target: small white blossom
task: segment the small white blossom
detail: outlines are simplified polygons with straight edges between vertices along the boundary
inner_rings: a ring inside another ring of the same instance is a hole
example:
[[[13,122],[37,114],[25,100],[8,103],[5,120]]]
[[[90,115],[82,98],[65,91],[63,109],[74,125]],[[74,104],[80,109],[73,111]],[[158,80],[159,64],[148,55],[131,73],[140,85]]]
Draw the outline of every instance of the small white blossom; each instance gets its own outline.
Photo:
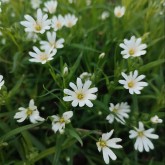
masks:
[[[123,72],[121,73],[122,75],[125,79],[126,80],[119,80],[119,83],[125,86],[124,87],[124,88],[129,90],[129,93],[132,94],[138,94],[142,93],[139,91],[141,90],[146,86],[148,86],[148,83],[146,82],[140,81],[145,78],[145,75],[142,75],[138,76],[138,72],[136,69],[134,72],[130,72],[129,75],[127,75]]]
[[[161,123],[164,121],[161,119],[156,115],[152,117],[151,117],[150,121],[154,124]]]
[[[127,102],[122,102],[120,103],[119,103],[115,105],[112,103],[110,103],[110,108],[109,106],[110,114],[106,117],[106,121],[107,119],[109,123],[113,123],[114,121],[115,118],[117,120],[115,121],[122,123],[120,124],[125,124],[125,119],[123,118],[128,118],[129,116],[130,115],[126,114],[130,112],[130,107]]]
[[[77,85],[73,84],[75,83],[70,82],[69,86],[74,90],[72,91],[68,89],[64,89],[64,93],[70,96],[67,96],[63,97],[63,100],[69,102],[67,101],[72,101],[72,106],[75,107],[79,104],[80,107],[82,107],[86,104],[89,107],[93,107],[93,103],[89,100],[94,100],[96,99],[96,95],[93,93],[95,93],[99,90],[95,87],[91,88],[88,88],[91,86],[92,82],[89,80],[85,81],[85,83],[83,84],[81,79],[79,78],[77,78]]]
[[[52,28],[56,31],[61,29],[65,24],[65,20],[63,16],[61,15],[57,15],[59,16],[54,16],[52,19],[52,23],[51,24]]]
[[[143,152],[144,149],[147,153],[148,151],[149,153],[150,149],[154,149],[154,145],[153,144],[149,139],[149,138],[152,139],[158,139],[159,137],[158,135],[154,134],[151,133],[155,130],[152,128],[151,128],[147,130],[144,129],[144,126],[142,122],[139,122],[139,128],[136,128],[135,126],[135,130],[130,130],[129,133],[130,133],[129,137],[130,139],[135,138],[136,138],[136,141],[134,145],[135,150],[138,150],[139,152]]]
[[[66,14],[68,15],[65,15],[64,19],[65,17],[65,26],[69,28],[70,28],[76,24],[78,20],[77,16],[76,18],[75,15],[71,14],[73,15],[69,14]]]
[[[125,13],[125,7],[123,6],[119,6],[115,7],[114,11],[114,15],[119,18],[123,17],[123,16]]]
[[[82,75],[81,73],[79,77],[83,80],[90,80],[92,75],[92,74],[87,72],[83,72]]]
[[[34,105],[34,101],[32,98],[29,103],[29,107],[28,108],[20,107],[18,110],[20,111],[16,113],[14,117],[15,120],[16,118],[17,122],[23,122],[26,118],[30,118],[29,119],[31,123],[36,123],[40,121],[44,121],[45,119],[39,116],[39,112],[37,108],[38,107]]]
[[[47,48],[43,51],[39,50],[38,48],[34,46],[33,48],[34,52],[29,52],[29,55],[33,58],[29,59],[29,61],[34,62],[45,64],[47,62],[53,59],[53,56],[56,54],[57,50],[55,49],[49,49]]]
[[[1,89],[4,84],[3,76],[1,74],[0,77],[0,91]]]
[[[52,32],[51,34],[51,32],[47,32],[47,37],[48,41],[40,41],[41,47],[41,49],[56,49],[63,48],[64,47],[63,42],[64,44],[64,40],[65,39],[61,38],[57,40],[56,39],[56,32]]]
[[[56,12],[57,4],[58,4],[56,0],[50,0],[52,1],[48,1],[44,3],[45,9],[44,7],[44,11],[49,12],[51,14],[55,13]]]
[[[63,114],[60,118],[58,115],[53,115],[52,118],[53,119],[52,124],[52,130],[56,133],[58,131],[61,133],[63,133],[65,128],[65,124],[66,124],[70,123],[70,119],[73,115],[73,111],[68,111],[64,113]]]
[[[30,2],[33,9],[35,9],[39,8],[40,4],[41,4],[41,0],[31,0]]]
[[[103,11],[101,15],[101,20],[106,20],[109,16],[110,15],[108,11]]]
[[[124,39],[124,43],[121,43],[119,46],[125,50],[121,51],[121,53],[123,57],[124,58],[126,59],[130,57],[138,57],[146,54],[146,50],[143,50],[147,48],[147,45],[145,44],[141,44],[142,39],[141,38],[137,38],[136,40],[135,36],[133,36],[129,39],[131,40]]]
[[[46,30],[50,29],[50,27],[51,21],[47,19],[48,17],[48,16],[46,13],[44,16],[41,10],[42,9],[38,9],[37,12],[37,20],[33,20],[35,19],[29,15],[25,15],[24,18],[25,16],[26,21],[21,21],[21,23],[20,21],[21,25],[25,26],[25,31],[28,32],[34,32],[43,34],[45,31]]]
[[[37,42],[35,41],[39,40],[39,37],[36,33],[32,32],[28,32],[27,35],[27,39],[32,40],[33,42]]]
[[[111,160],[116,160],[117,158],[113,151],[109,148],[118,148],[116,149],[122,148],[122,146],[115,143],[121,142],[123,140],[119,138],[114,138],[110,139],[110,138],[112,135],[114,130],[112,130],[108,133],[106,133],[102,134],[102,136],[96,144],[98,148],[98,151],[101,152],[102,150],[103,154],[103,158],[106,164],[109,164],[109,158],[113,159]]]

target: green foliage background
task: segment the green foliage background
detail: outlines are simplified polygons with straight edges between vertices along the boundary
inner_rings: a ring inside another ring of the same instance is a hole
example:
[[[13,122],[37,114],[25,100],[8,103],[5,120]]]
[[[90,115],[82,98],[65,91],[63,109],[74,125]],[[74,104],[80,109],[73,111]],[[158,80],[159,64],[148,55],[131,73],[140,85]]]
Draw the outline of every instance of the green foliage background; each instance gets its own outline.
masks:
[[[77,0],[77,3],[70,4],[65,0],[59,0],[56,14],[65,14],[70,13],[75,14],[78,18],[77,24],[71,29],[64,28],[57,33],[58,38],[65,38],[65,47],[59,50],[53,60],[48,64],[43,65],[29,62],[29,57],[28,52],[32,50],[32,46],[39,46],[39,43],[35,43],[27,39],[24,27],[20,25],[20,21],[24,20],[24,15],[27,14],[34,16],[36,11],[31,8],[29,0],[12,0],[7,4],[2,4],[2,13],[0,13],[0,30],[2,34],[0,41],[5,40],[5,44],[0,43],[0,73],[4,76],[5,84],[0,92],[0,165],[47,165],[51,164],[60,165],[78,165],[99,165],[104,164],[102,154],[97,151],[96,142],[100,136],[100,132],[107,132],[114,128],[115,137],[119,137],[123,140],[121,144],[124,149],[114,151],[118,158],[117,160],[110,163],[116,165],[164,165],[164,124],[152,125],[149,121],[152,116],[157,115],[164,120],[164,115],[165,102],[164,95],[165,91],[164,80],[164,56],[165,52],[164,47],[164,13],[163,1],[155,0],[124,0],[120,1],[102,0],[93,0],[91,6],[86,6],[85,0]],[[99,88],[98,95],[93,108],[84,107],[82,108],[74,108],[68,103],[63,102],[63,89],[68,87],[69,82],[75,82],[77,77],[83,72],[95,73],[92,79],[94,85]],[[159,136],[158,140],[153,141],[155,149],[147,153],[137,153],[133,148],[134,141],[129,139],[129,131],[133,126],[137,126],[138,121],[143,121],[148,128],[155,127],[156,132]],[[143,89],[141,95],[130,95],[118,82],[121,77],[121,71],[127,72],[138,69],[140,74],[145,74],[149,86]],[[147,44],[147,54],[139,58],[127,59],[123,59],[120,53],[121,49],[118,44],[122,43],[124,38],[129,38],[134,35],[142,38],[143,42]],[[12,118],[20,106],[26,107],[32,97],[34,99],[42,117],[47,118],[46,122],[35,124],[29,124],[28,120],[19,124]],[[131,106],[131,112],[126,126],[116,123],[109,125],[105,118],[109,113],[108,107],[110,102],[117,103],[127,101]],[[64,112],[69,110],[74,110],[74,115],[69,126],[67,126],[65,134],[54,134],[51,128],[51,120],[46,117]],[[126,8],[126,14],[120,19],[116,18],[113,13],[115,5],[124,5]],[[103,21],[99,18],[101,14],[105,10],[110,13],[110,17]],[[64,66],[68,65],[69,71],[67,77],[62,74]],[[103,51],[107,55],[102,59],[97,58]],[[46,39],[46,35],[40,35],[40,39]],[[10,14],[15,13],[14,17]]]

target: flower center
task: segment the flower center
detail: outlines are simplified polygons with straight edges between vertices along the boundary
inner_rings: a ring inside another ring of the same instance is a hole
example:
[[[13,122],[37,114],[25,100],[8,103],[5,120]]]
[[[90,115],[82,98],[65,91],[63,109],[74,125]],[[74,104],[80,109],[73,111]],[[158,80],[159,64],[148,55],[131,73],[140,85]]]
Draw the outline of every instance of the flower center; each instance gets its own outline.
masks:
[[[102,148],[106,146],[106,142],[102,140],[99,142],[99,143]]]
[[[60,21],[57,21],[56,25],[59,30],[62,26]]]
[[[134,86],[134,82],[132,81],[131,81],[128,83],[128,87],[131,88]]]
[[[28,116],[32,115],[33,111],[29,108],[28,107],[26,112],[27,116]]]
[[[38,24],[36,24],[35,27],[36,31],[40,31],[41,30],[41,26]]]
[[[121,12],[117,12],[116,14],[119,18],[121,16]]]
[[[113,111],[114,113],[118,112],[118,109],[114,108]]]
[[[42,54],[41,53],[40,58],[42,61],[46,61],[48,59],[47,54]]]
[[[139,131],[138,134],[139,137],[143,137],[144,136],[143,131]]]
[[[78,93],[77,96],[78,99],[81,100],[85,97],[84,96],[82,93]]]
[[[129,52],[130,55],[134,55],[135,54],[135,50],[134,49],[130,49]]]
[[[68,27],[72,27],[73,25],[74,24],[70,21],[68,21]]]
[[[61,117],[59,121],[60,123],[64,123],[65,121],[63,117]]]

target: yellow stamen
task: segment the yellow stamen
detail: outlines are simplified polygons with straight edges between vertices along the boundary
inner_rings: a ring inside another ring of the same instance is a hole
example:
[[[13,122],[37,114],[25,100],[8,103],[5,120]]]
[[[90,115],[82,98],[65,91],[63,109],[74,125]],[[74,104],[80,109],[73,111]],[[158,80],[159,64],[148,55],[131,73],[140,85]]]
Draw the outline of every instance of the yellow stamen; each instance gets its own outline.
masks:
[[[62,26],[61,22],[57,21],[56,25],[59,30]]]
[[[41,56],[40,54],[40,59],[43,61],[47,60],[48,58],[47,54],[42,54]]]
[[[102,140],[100,141],[99,142],[99,143],[102,148],[106,146],[106,142]]]
[[[128,83],[128,87],[131,88],[134,86],[134,82],[132,81],[131,81]]]
[[[121,16],[121,12],[116,13],[117,16],[120,17]]]
[[[27,116],[33,115],[32,114],[33,112],[29,107],[26,112]]]
[[[115,108],[111,111],[115,112],[118,112],[118,109]]]
[[[67,27],[72,27],[73,25],[73,24],[70,20],[67,25],[69,26]]]
[[[78,99],[81,100],[85,97],[84,96],[82,93],[78,93],[77,96]]]
[[[143,137],[144,136],[143,131],[139,131],[138,134],[139,137]]]
[[[60,123],[64,123],[65,121],[63,117],[61,117],[59,121]]]
[[[135,50],[134,49],[130,49],[129,52],[130,55],[134,55],[135,54]]]
[[[35,27],[36,31],[40,31],[41,30],[41,26],[38,24],[36,24]]]

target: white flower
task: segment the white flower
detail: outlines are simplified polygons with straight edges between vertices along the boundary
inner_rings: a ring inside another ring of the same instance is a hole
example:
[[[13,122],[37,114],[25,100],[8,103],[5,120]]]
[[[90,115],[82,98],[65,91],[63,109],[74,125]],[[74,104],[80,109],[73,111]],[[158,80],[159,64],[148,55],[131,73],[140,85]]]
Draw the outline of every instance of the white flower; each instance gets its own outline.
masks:
[[[106,117],[106,121],[107,119],[109,123],[113,123],[114,121],[114,119],[122,124],[126,123],[125,122],[124,118],[128,118],[129,116],[130,115],[126,114],[130,112],[130,107],[127,102],[123,102],[119,103],[115,105],[112,103],[110,103],[110,108],[109,106],[110,114]]]
[[[1,88],[4,84],[3,76],[1,74],[0,77],[0,91],[1,89]]]
[[[60,30],[65,24],[65,20],[63,16],[61,15],[56,16],[58,17],[54,16],[52,19],[52,24],[51,22],[52,29],[53,27],[55,31]]]
[[[132,138],[136,138],[136,141],[134,145],[135,150],[138,150],[139,152],[143,152],[144,149],[147,152],[149,152],[150,149],[154,149],[154,145],[153,144],[149,139],[149,138],[152,139],[158,139],[159,137],[158,135],[154,134],[151,133],[155,130],[152,128],[151,128],[147,130],[144,129],[144,126],[142,122],[139,122],[139,128],[136,128],[135,126],[135,130],[130,130],[129,133],[130,133],[129,138],[132,139]]]
[[[44,121],[45,119],[39,116],[39,111],[37,110],[37,106],[34,105],[34,101],[32,98],[29,103],[29,107],[28,108],[20,107],[18,110],[20,111],[16,113],[14,117],[14,119],[17,119],[17,122],[22,122],[27,118],[29,118],[31,123],[36,123],[40,121]]]
[[[64,44],[64,40],[65,39],[61,38],[57,40],[56,39],[56,32],[52,32],[51,34],[51,32],[47,32],[47,37],[48,41],[40,41],[41,47],[41,49],[56,49],[63,48],[64,47],[63,42]]]
[[[119,80],[119,83],[124,85],[124,88],[129,90],[130,95],[131,94],[135,94],[133,93],[138,94],[142,93],[139,91],[141,90],[146,86],[149,84],[146,82],[142,82],[141,80],[145,78],[145,75],[142,75],[138,76],[138,72],[136,69],[134,72],[130,72],[129,75],[127,75],[123,72],[121,73],[124,78],[126,79],[124,80]]]
[[[125,7],[123,6],[118,6],[116,7],[115,7],[114,11],[114,15],[119,18],[121,18],[125,13]]]
[[[52,118],[53,118],[52,125],[52,130],[56,133],[58,131],[61,133],[63,133],[65,128],[65,124],[66,124],[70,123],[70,119],[73,115],[73,111],[68,111],[64,113],[63,114],[60,118],[58,115],[53,115]]]
[[[78,20],[77,16],[76,18],[75,15],[74,15],[69,14],[65,15],[64,19],[65,17],[65,25],[66,27],[70,28],[76,24]]]
[[[106,133],[102,134],[102,138],[100,138],[98,142],[96,144],[98,148],[99,153],[101,150],[103,153],[103,158],[106,164],[109,164],[109,156],[112,160],[116,160],[117,158],[113,151],[109,148],[122,148],[122,146],[115,143],[120,142],[123,140],[119,138],[114,138],[110,139],[110,138],[112,135],[114,130],[112,130],[108,133]]]
[[[27,39],[32,40],[33,42],[37,42],[35,41],[39,40],[39,38],[37,34],[33,32],[28,32],[27,35]]]
[[[164,121],[161,119],[156,115],[152,117],[151,117],[150,121],[154,124],[161,123]]]
[[[29,59],[29,61],[34,62],[38,62],[44,64],[48,61],[52,60],[54,55],[56,54],[57,50],[55,49],[49,49],[47,48],[43,51],[39,50],[38,48],[34,46],[33,49],[35,52],[29,52],[29,55],[33,58]]]
[[[83,80],[90,80],[92,75],[92,74],[87,72],[83,72],[82,75],[81,73],[79,77]]]
[[[104,20],[108,18],[109,16],[109,12],[107,11],[103,11],[101,15],[101,19]]]
[[[44,11],[51,13],[49,14],[54,14],[52,13],[56,12],[57,5],[57,1],[55,0],[50,0],[52,1],[48,1],[44,3],[45,9],[44,7]]]
[[[125,50],[121,51],[121,53],[123,57],[124,58],[126,59],[130,57],[138,57],[146,54],[146,50],[143,50],[147,48],[147,45],[145,44],[141,44],[142,39],[141,38],[137,38],[136,40],[135,36],[132,36],[130,40],[124,39],[124,43],[121,43],[119,46]]]
[[[24,18],[25,16],[26,21],[22,21],[20,22],[21,24],[22,25],[26,27],[25,30],[27,32],[34,32],[43,34],[45,31],[46,30],[50,29],[50,25],[51,21],[47,19],[48,17],[48,16],[46,13],[44,16],[41,10],[42,9],[38,9],[37,12],[37,20],[33,20],[35,19],[29,15],[25,15]]]
[[[33,9],[35,9],[39,8],[40,4],[41,4],[41,0],[31,0],[30,3],[31,1],[31,5]]]
[[[72,101],[72,106],[75,107],[79,104],[80,107],[82,107],[86,104],[89,107],[93,107],[93,103],[89,100],[94,100],[96,99],[96,95],[93,93],[95,93],[99,90],[95,87],[89,89],[90,85],[91,87],[92,82],[89,80],[85,81],[85,83],[83,84],[81,79],[79,78],[77,78],[77,87],[74,83],[70,82],[69,86],[75,91],[72,91],[68,89],[64,89],[64,93],[70,96],[67,96],[63,97],[63,100],[69,102],[67,101]]]

